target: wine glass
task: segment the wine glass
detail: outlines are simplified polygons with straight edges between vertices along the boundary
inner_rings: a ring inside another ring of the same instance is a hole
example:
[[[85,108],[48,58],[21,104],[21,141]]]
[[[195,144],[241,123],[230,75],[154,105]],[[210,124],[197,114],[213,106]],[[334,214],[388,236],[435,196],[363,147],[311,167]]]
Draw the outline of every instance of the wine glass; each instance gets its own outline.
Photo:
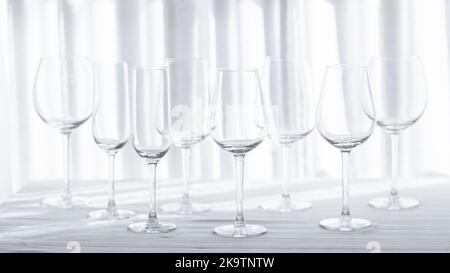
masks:
[[[128,89],[128,70],[127,65],[123,63],[117,64],[94,64],[94,81],[95,93],[97,97],[97,105],[96,110],[93,116],[93,136],[96,144],[106,153],[109,158],[109,196],[107,208],[90,212],[88,217],[92,219],[102,220],[107,219],[126,219],[135,215],[133,211],[119,209],[116,207],[115,196],[114,165],[116,155],[126,144],[129,138],[130,134],[129,94]]]
[[[350,214],[349,205],[349,197],[350,153],[356,147],[364,143],[371,135],[375,126],[375,110],[368,80],[367,70],[365,66],[342,65],[336,66],[328,66],[326,69],[319,105],[317,110],[316,125],[322,137],[335,147],[341,151],[342,159],[342,201],[343,205],[340,217],[322,220],[319,225],[325,229],[329,230],[347,232],[357,231],[367,229],[373,227],[370,221],[363,219],[352,218]]]
[[[45,206],[64,208],[81,207],[90,204],[85,198],[72,196],[70,184],[70,137],[72,132],[88,120],[93,113],[94,97],[92,85],[92,64],[87,58],[81,57],[56,57],[42,58],[39,63],[34,84],[33,100],[35,109],[39,117],[49,126],[59,131],[64,139],[64,147],[65,155],[63,167],[65,176],[64,181],[65,186],[61,196],[44,199],[41,204]]]
[[[171,145],[169,96],[167,88],[167,71],[165,67],[141,67],[135,69],[135,89],[133,110],[133,146],[138,155],[146,161],[149,170],[150,186],[150,210],[147,221],[130,224],[127,230],[137,233],[164,233],[172,231],[176,229],[176,225],[169,223],[159,221],[156,212],[156,168],[158,163],[168,151]]]
[[[265,210],[285,212],[296,211],[307,209],[311,207],[311,203],[306,201],[292,201],[289,192],[289,148],[299,140],[304,138],[313,131],[315,124],[314,106],[311,84],[309,76],[308,62],[304,59],[295,58],[291,59],[284,58],[268,57],[266,61],[264,77],[265,81],[264,96],[264,110],[266,111],[267,123],[267,134],[269,139],[275,144],[281,146],[283,171],[282,184],[282,192],[280,198],[276,200],[268,200],[259,207]]]
[[[198,143],[208,136],[208,131],[207,123],[209,102],[208,73],[208,68],[207,61],[202,59],[167,59],[168,68],[169,88],[171,108],[171,118],[172,144],[181,149],[182,159],[182,170],[183,192],[180,202],[170,203],[161,206],[161,210],[168,213],[174,213],[183,215],[206,212],[210,210],[210,206],[204,204],[192,203],[189,191],[189,168],[190,150],[191,146]]]
[[[389,197],[375,198],[369,201],[369,205],[375,208],[390,210],[399,210],[415,208],[421,203],[418,200],[409,198],[400,198],[397,187],[398,153],[398,140],[400,132],[408,128],[417,122],[424,113],[427,103],[427,90],[425,77],[418,57],[414,56],[394,58],[372,58],[369,65],[369,75],[374,95],[374,102],[378,117],[377,122],[378,126],[384,130],[390,137],[391,153],[391,188]]]
[[[236,174],[236,183],[237,215],[234,225],[224,225],[215,227],[213,231],[216,235],[227,237],[246,237],[257,236],[263,234],[268,230],[264,227],[259,225],[250,225],[245,223],[243,213],[243,193],[244,171],[244,158],[247,152],[251,151],[263,141],[266,133],[264,126],[264,114],[262,108],[262,98],[260,82],[257,70],[252,68],[236,68],[219,68],[215,92],[212,102],[210,125],[210,134],[215,142],[222,148],[232,154],[235,158]]]

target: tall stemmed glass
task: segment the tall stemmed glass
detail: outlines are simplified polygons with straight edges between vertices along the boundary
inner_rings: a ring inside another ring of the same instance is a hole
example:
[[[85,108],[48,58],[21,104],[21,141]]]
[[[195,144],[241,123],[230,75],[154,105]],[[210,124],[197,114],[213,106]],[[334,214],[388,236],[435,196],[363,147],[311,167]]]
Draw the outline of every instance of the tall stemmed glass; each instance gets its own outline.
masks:
[[[280,198],[276,200],[269,200],[263,203],[260,207],[265,210],[285,212],[296,211],[307,209],[311,207],[311,203],[306,201],[293,201],[290,196],[289,189],[290,180],[289,169],[290,164],[289,159],[289,149],[295,142],[306,137],[314,129],[315,125],[314,104],[309,72],[308,62],[304,59],[295,58],[289,59],[284,58],[268,57],[266,61],[264,75],[265,82],[264,95],[264,109],[266,113],[267,121],[267,131],[269,139],[276,145],[281,145],[283,170],[282,185],[282,192]]]
[[[351,218],[349,207],[349,198],[350,154],[353,149],[366,141],[371,135],[375,126],[375,111],[369,85],[367,71],[366,67],[345,65],[339,65],[337,66],[328,66],[326,70],[319,105],[317,111],[317,128],[321,135],[332,145],[341,151],[342,159],[342,201],[343,205],[340,217],[322,220],[319,225],[325,229],[330,230],[348,232],[362,230],[372,227],[372,223],[364,219]]]
[[[215,227],[213,231],[216,235],[227,237],[248,237],[260,235],[268,231],[265,227],[258,225],[250,225],[245,223],[243,213],[243,193],[244,171],[244,158],[247,153],[259,145],[264,139],[266,133],[264,126],[264,114],[262,108],[262,97],[259,77],[256,69],[236,68],[223,68],[218,70],[218,77],[215,91],[212,103],[212,110],[210,124],[210,134],[214,140],[219,146],[233,155],[235,159],[236,173],[236,183],[237,215],[234,225],[224,225]]]
[[[391,151],[391,188],[389,197],[375,198],[369,201],[369,205],[377,209],[396,210],[409,209],[417,207],[420,203],[417,199],[401,198],[400,199],[397,186],[398,156],[398,139],[401,132],[416,123],[423,114],[425,110],[427,102],[427,90],[425,77],[419,59],[413,55],[409,57],[393,58],[372,58],[369,65],[369,75],[374,95],[374,100],[378,118],[377,123],[390,137]]]
[[[138,155],[145,160],[148,166],[150,182],[150,210],[147,221],[130,224],[127,230],[138,233],[165,233],[176,229],[175,224],[158,221],[156,211],[156,168],[158,163],[167,152],[171,145],[169,96],[167,88],[167,70],[163,67],[148,67],[146,68],[135,68],[135,75],[136,87],[135,89],[133,110],[133,146]]]
[[[168,67],[170,100],[171,106],[171,125],[173,145],[180,148],[182,155],[182,169],[183,193],[180,201],[176,203],[169,203],[160,207],[162,211],[184,215],[188,214],[208,212],[211,206],[197,203],[192,203],[189,191],[189,168],[190,150],[193,145],[198,143],[204,139],[208,134],[208,129],[207,124],[209,100],[208,75],[208,65],[206,60],[198,59],[170,59],[167,61]]]
[[[128,91],[128,69],[126,64],[121,63],[117,64],[96,64],[94,67],[94,81],[95,93],[97,97],[97,105],[95,113],[93,117],[93,136],[96,144],[106,153],[109,158],[109,195],[107,208],[90,212],[88,216],[89,218],[101,220],[106,219],[126,219],[135,215],[133,211],[118,209],[116,205],[115,198],[114,164],[116,155],[126,144],[129,138],[130,134],[129,92]]]
[[[56,197],[44,199],[41,204],[47,206],[62,208],[67,208],[84,206],[89,203],[85,198],[72,196],[71,192],[70,165],[70,137],[72,132],[88,120],[91,116],[93,112],[94,97],[93,93],[92,68],[91,62],[87,59],[82,57],[53,57],[49,58],[44,58],[40,60],[34,84],[34,91],[33,98],[35,110],[41,119],[49,126],[59,131],[64,139],[64,146],[65,156],[63,161],[64,175],[64,189],[61,197]]]

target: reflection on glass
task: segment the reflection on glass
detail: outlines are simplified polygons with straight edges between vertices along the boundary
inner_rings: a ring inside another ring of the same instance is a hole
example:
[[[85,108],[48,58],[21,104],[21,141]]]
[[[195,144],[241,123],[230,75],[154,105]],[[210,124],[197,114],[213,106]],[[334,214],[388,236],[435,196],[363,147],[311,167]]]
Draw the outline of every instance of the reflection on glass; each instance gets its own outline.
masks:
[[[189,214],[206,212],[210,210],[210,206],[205,204],[193,203],[191,199],[189,187],[189,171],[190,153],[192,145],[196,144],[203,140],[208,135],[207,120],[209,101],[208,76],[208,70],[207,61],[200,59],[170,59],[168,62],[169,87],[171,111],[171,121],[172,139],[173,145],[181,149],[182,159],[182,173],[183,189],[182,196],[179,202],[164,204],[160,209],[165,212],[184,215]]]
[[[35,109],[40,118],[48,125],[58,131],[64,137],[64,149],[65,153],[64,162],[64,190],[61,196],[44,199],[41,204],[47,206],[62,208],[67,208],[78,207],[87,205],[90,202],[81,197],[72,196],[71,191],[70,166],[70,137],[72,132],[87,121],[91,117],[93,110],[94,98],[92,84],[92,67],[91,63],[88,59],[80,57],[53,57],[49,58],[44,58],[40,60],[34,84],[33,99]]]
[[[210,131],[211,136],[219,146],[233,155],[235,159],[236,171],[236,184],[237,214],[235,224],[218,226],[214,228],[214,233],[220,236],[229,237],[246,237],[257,236],[265,233],[267,230],[264,226],[246,224],[243,214],[243,193],[244,171],[244,158],[247,153],[259,145],[264,139],[266,133],[264,126],[264,114],[262,108],[262,97],[259,77],[256,69],[230,68],[226,68],[218,70],[218,77],[212,105]]]
[[[305,210],[311,207],[311,203],[307,201],[302,201],[292,200],[289,192],[290,176],[290,168],[289,151],[293,144],[309,135],[313,131],[315,124],[314,113],[315,107],[310,79],[309,66],[306,59],[291,59],[270,57],[266,60],[264,77],[265,81],[264,96],[264,108],[268,122],[267,128],[268,136],[275,145],[281,145],[283,173],[281,197],[275,200],[269,200],[263,203],[260,207],[265,210],[285,212]]]
[[[128,89],[128,70],[126,64],[96,64],[94,67],[94,85],[97,98],[97,105],[95,113],[93,117],[93,136],[96,144],[106,153],[109,158],[109,195],[107,208],[90,212],[88,217],[92,219],[102,220],[107,219],[126,219],[134,216],[134,212],[117,208],[115,200],[114,162],[116,155],[121,148],[125,146],[129,138],[130,134],[129,94]]]
[[[172,231],[176,229],[176,225],[167,222],[163,222],[158,219],[156,212],[156,168],[158,163],[165,155],[168,151],[171,145],[169,99],[167,87],[167,70],[162,67],[135,68],[135,77],[136,83],[133,109],[133,146],[138,155],[145,161],[148,166],[150,183],[150,210],[147,221],[130,224],[127,230],[137,233],[164,233]]]
[[[341,151],[342,159],[342,211],[340,217],[321,220],[320,225],[323,229],[346,232],[356,231],[371,228],[373,223],[364,219],[352,218],[349,207],[350,154],[353,149],[362,144],[371,136],[375,126],[375,111],[369,85],[366,67],[343,65],[337,66],[329,66],[326,70],[319,105],[317,110],[316,125],[322,137],[335,147]]]
[[[390,136],[391,148],[391,189],[388,197],[375,198],[369,201],[369,205],[375,208],[381,209],[394,210],[409,209],[417,207],[420,203],[418,200],[409,198],[401,198],[398,193],[397,182],[398,158],[398,139],[400,133],[417,122],[423,114],[425,110],[427,102],[427,90],[425,78],[420,61],[417,57],[390,58],[372,58],[369,67],[369,77],[373,89],[374,99],[378,119],[377,124],[381,128]]]

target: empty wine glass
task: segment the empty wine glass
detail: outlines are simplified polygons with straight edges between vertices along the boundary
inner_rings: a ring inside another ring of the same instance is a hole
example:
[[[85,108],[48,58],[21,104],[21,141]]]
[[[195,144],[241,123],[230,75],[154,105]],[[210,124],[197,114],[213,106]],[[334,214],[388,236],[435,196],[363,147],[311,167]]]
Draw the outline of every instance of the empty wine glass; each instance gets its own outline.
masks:
[[[51,57],[41,59],[38,68],[34,84],[33,100],[35,109],[40,118],[49,126],[59,131],[64,138],[64,145],[65,157],[63,162],[64,174],[64,191],[60,197],[56,197],[44,199],[41,204],[45,206],[64,208],[78,207],[87,205],[89,203],[85,198],[72,196],[70,184],[70,137],[72,132],[88,120],[91,116],[93,112],[94,97],[92,85],[92,67],[91,63],[87,58],[79,57]]]
[[[147,221],[130,224],[127,230],[138,233],[164,233],[172,231],[176,229],[176,225],[169,223],[159,221],[156,212],[156,167],[161,158],[163,158],[171,146],[169,96],[167,88],[167,73],[166,68],[162,67],[141,67],[134,70],[136,84],[135,89],[133,110],[133,146],[138,155],[146,161],[149,170],[150,186],[150,210]]]
[[[106,219],[126,219],[135,215],[133,211],[119,209],[116,207],[115,196],[114,165],[115,158],[120,149],[124,147],[129,139],[130,133],[129,97],[128,86],[128,69],[126,64],[121,63],[117,64],[96,64],[94,67],[94,85],[97,98],[97,106],[93,118],[93,136],[96,144],[106,153],[109,158],[109,196],[106,209],[97,210],[89,213],[88,218],[101,220]]]
[[[420,203],[418,200],[409,198],[400,198],[397,187],[398,155],[398,139],[400,133],[417,122],[424,112],[427,104],[427,90],[425,77],[419,59],[413,55],[408,57],[394,58],[372,58],[369,65],[369,74],[370,80],[373,90],[375,107],[377,112],[377,124],[381,128],[390,136],[391,151],[391,188],[389,197],[375,198],[369,201],[369,205],[375,208],[381,209],[394,210],[409,209],[417,207]]]
[[[207,124],[209,100],[208,75],[208,65],[206,60],[198,59],[168,59],[168,66],[169,88],[171,108],[171,118],[172,144],[181,149],[182,159],[182,169],[183,193],[180,201],[176,203],[169,203],[161,206],[161,210],[168,213],[174,213],[184,215],[188,214],[208,212],[211,206],[197,203],[192,203],[189,191],[189,168],[190,150],[193,145],[198,143],[204,139],[208,134],[208,129]]]
[[[332,145],[341,151],[342,159],[342,200],[343,206],[340,218],[325,219],[320,222],[321,227],[328,230],[348,232],[361,230],[371,228],[372,224],[369,220],[352,218],[350,214],[349,205],[349,196],[350,154],[353,149],[366,141],[371,135],[375,126],[375,111],[369,85],[366,67],[362,66],[342,65],[336,66],[327,66],[322,88],[320,102],[317,111],[316,126],[321,135]]]
[[[307,201],[293,201],[290,196],[289,189],[289,148],[299,140],[305,138],[314,129],[315,125],[314,103],[307,60],[298,58],[288,59],[284,58],[268,57],[266,61],[264,76],[265,81],[264,96],[264,109],[266,112],[268,137],[275,145],[281,145],[283,170],[282,185],[282,190],[280,198],[276,200],[269,200],[263,203],[260,207],[265,210],[286,212],[303,210],[311,207],[311,203]]]
[[[214,140],[220,147],[229,152],[235,157],[236,173],[236,183],[237,215],[234,225],[224,225],[215,227],[213,232],[219,236],[232,237],[247,237],[260,235],[268,231],[265,227],[258,225],[250,225],[245,223],[243,213],[243,193],[244,171],[244,158],[247,152],[251,151],[263,141],[265,136],[264,120],[262,106],[262,98],[260,82],[257,70],[250,68],[221,68],[218,72],[218,77],[215,91],[212,102],[212,110],[210,124],[210,134]]]

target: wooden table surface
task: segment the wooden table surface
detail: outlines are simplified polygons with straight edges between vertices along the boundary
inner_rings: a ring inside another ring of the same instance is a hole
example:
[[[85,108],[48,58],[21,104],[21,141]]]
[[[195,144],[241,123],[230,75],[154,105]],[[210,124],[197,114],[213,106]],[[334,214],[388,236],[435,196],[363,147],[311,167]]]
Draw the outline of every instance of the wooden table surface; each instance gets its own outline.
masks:
[[[292,197],[310,200],[314,206],[307,211],[284,213],[267,212],[257,209],[258,204],[269,198],[276,198],[280,190],[278,184],[270,181],[253,181],[245,187],[245,215],[247,222],[265,225],[269,232],[261,237],[236,239],[216,237],[211,230],[216,225],[232,222],[235,216],[234,181],[201,181],[192,183],[192,199],[211,204],[212,210],[202,215],[182,216],[159,214],[160,218],[177,224],[178,230],[165,234],[134,234],[126,230],[127,224],[144,219],[148,204],[148,192],[146,181],[118,181],[117,186],[117,203],[121,207],[135,210],[139,214],[135,219],[113,222],[88,220],[86,216],[88,212],[105,204],[107,186],[105,181],[93,181],[75,182],[74,193],[90,198],[93,202],[92,207],[68,210],[39,207],[38,202],[42,197],[56,195],[59,184],[55,181],[33,184],[11,198],[0,206],[0,252],[69,252],[73,251],[90,252],[370,252],[375,249],[384,252],[450,252],[450,178],[431,177],[405,180],[400,181],[400,195],[421,199],[422,203],[419,208],[406,211],[385,211],[372,209],[367,204],[369,198],[387,194],[388,183],[381,181],[353,181],[351,187],[351,212],[354,217],[370,219],[376,226],[371,230],[352,234],[324,231],[317,226],[321,219],[338,216],[340,212],[340,196],[341,190],[339,181],[309,181],[292,185]],[[180,192],[179,181],[160,181],[158,188],[158,200],[160,204],[178,199]]]

